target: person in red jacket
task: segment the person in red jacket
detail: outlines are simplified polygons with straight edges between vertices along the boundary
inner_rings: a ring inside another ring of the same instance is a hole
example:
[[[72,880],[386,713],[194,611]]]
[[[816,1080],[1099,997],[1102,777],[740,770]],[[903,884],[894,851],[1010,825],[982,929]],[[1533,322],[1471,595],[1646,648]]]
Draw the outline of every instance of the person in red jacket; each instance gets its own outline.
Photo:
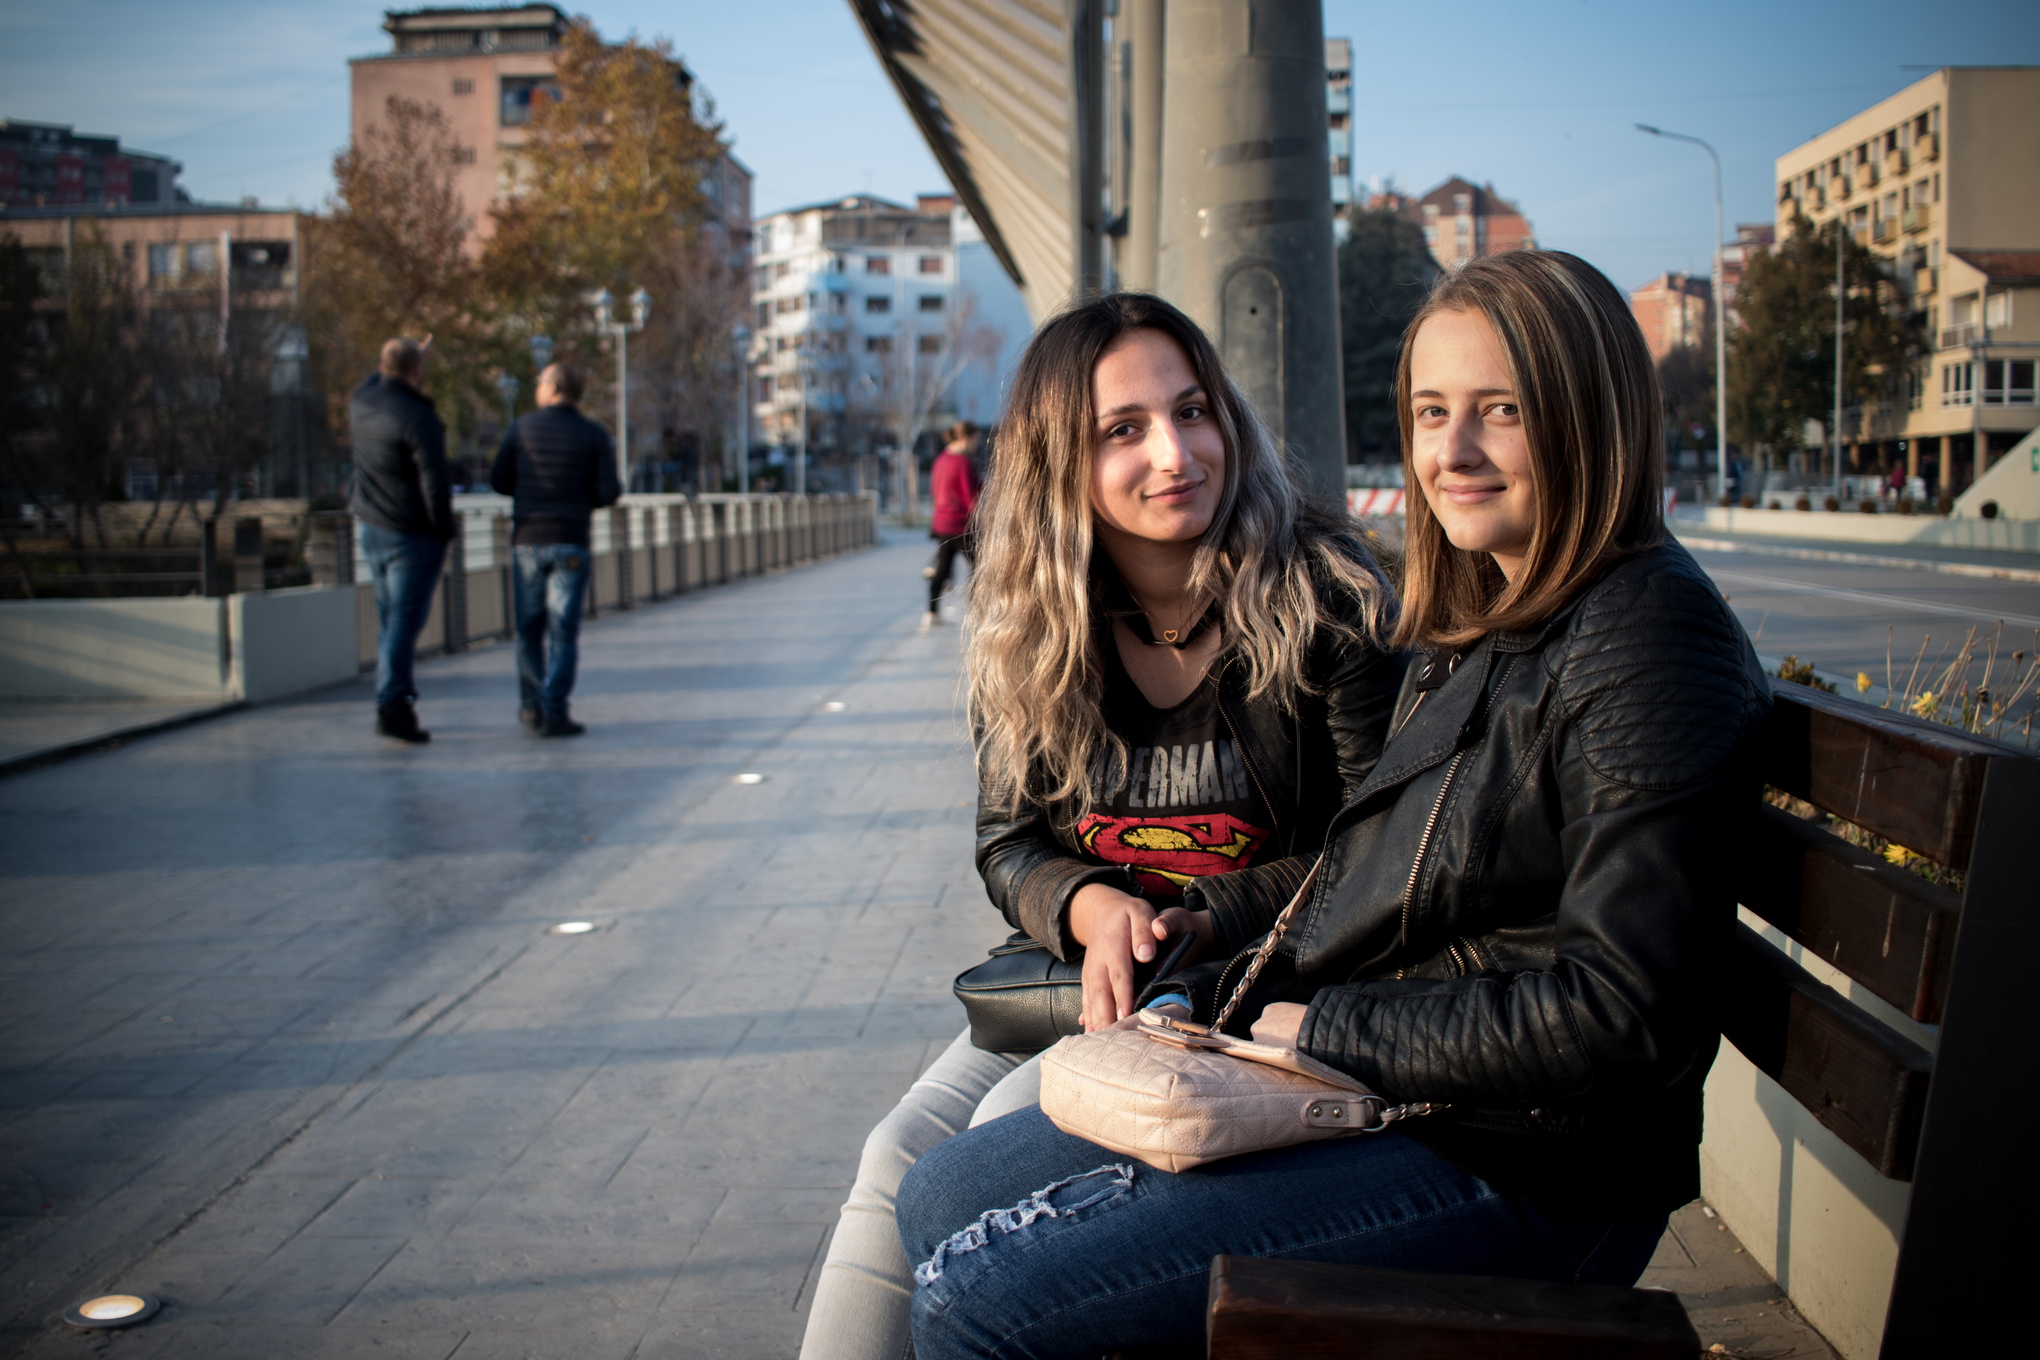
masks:
[[[974,564],[974,548],[971,535],[971,516],[980,494],[981,479],[973,460],[983,441],[983,428],[967,421],[958,421],[945,431],[945,447],[935,459],[930,472],[930,495],[932,503],[931,537],[938,541],[935,562],[922,573],[929,579],[928,606],[920,627],[925,631],[940,625],[939,601],[950,580],[955,559],[959,553]]]

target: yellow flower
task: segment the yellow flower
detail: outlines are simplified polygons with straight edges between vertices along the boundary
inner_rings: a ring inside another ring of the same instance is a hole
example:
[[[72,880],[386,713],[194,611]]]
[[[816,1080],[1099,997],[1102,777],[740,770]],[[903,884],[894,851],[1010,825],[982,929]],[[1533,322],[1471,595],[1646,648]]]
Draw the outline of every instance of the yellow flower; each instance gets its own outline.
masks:
[[[1930,691],[1923,691],[1911,705],[1912,711],[1921,716],[1925,716],[1934,709],[1937,697]]]
[[[1883,855],[1889,863],[1903,867],[1911,852],[1904,847],[1894,843],[1888,845]]]
[[[1856,687],[1859,693],[1865,693],[1872,685],[1871,679],[1867,672],[1859,672],[1856,681]]]

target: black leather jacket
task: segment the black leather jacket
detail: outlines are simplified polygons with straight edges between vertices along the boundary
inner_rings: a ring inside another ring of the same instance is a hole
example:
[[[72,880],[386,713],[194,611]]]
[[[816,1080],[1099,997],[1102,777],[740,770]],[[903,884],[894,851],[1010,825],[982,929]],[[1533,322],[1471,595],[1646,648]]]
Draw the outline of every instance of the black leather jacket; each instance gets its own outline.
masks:
[[[1420,656],[1406,679],[1391,738],[1367,781],[1333,819],[1313,896],[1227,1028],[1241,1033],[1270,1001],[1307,1002],[1299,1046],[1397,1101],[1449,1102],[1453,1109],[1399,1126],[1479,1176],[1565,1209],[1643,1215],[1667,1211],[1696,1195],[1701,1087],[1719,1042],[1707,979],[1731,936],[1735,904],[1721,870],[1756,799],[1741,756],[1770,708],[1769,684],[1721,595],[1682,548],[1668,544],[1617,564],[1540,629],[1489,636],[1459,655]],[[1245,954],[1186,974],[1203,1021],[1244,970]],[[1271,918],[1285,903],[1269,896],[1257,908]]]
[[[1322,632],[1308,660],[1306,677],[1313,690],[1287,712],[1271,694],[1248,700],[1241,665],[1220,655],[1216,702],[1274,822],[1271,858],[1247,868],[1196,880],[1184,891],[1183,907],[1212,912],[1221,948],[1229,954],[1266,931],[1271,916],[1260,904],[1274,899],[1277,911],[1295,894],[1321,842],[1328,818],[1367,777],[1379,754],[1407,657],[1341,641]],[[1139,890],[1126,866],[1106,864],[1082,852],[1072,833],[1073,809],[1025,803],[1017,817],[980,782],[975,860],[991,901],[1014,927],[1046,945],[1059,959],[1080,959],[1082,950],[1067,932],[1067,910],[1072,895],[1085,884],[1104,881],[1131,893]],[[1360,623],[1357,602],[1341,614],[1356,630]],[[1326,590],[1321,597],[1351,599]]]
[[[451,475],[445,455],[445,430],[431,399],[403,382],[374,374],[351,395],[350,428],[353,466],[352,513],[366,522],[400,532],[450,541],[456,531],[451,504]]]

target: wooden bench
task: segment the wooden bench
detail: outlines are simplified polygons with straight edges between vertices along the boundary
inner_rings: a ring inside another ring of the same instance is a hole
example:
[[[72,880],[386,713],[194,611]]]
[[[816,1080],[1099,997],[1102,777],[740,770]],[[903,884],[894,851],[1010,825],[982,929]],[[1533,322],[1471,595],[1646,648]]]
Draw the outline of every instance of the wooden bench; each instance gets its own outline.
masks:
[[[1748,910],[1878,998],[1940,1033],[1933,1054],[1813,976],[1743,923],[1722,989],[1724,1037],[1884,1177],[1913,1183],[1880,1355],[1885,1358],[1944,1355],[2023,1333],[2033,1247],[2016,1245],[2040,1226],[2040,1200],[2022,1155],[2040,1139],[2040,760],[2032,752],[1784,682],[1758,755],[1766,784],[1963,875],[1960,893],[1892,864],[1821,826],[1767,803],[1735,869],[1740,898]],[[1694,1340],[1667,1336],[1669,1295],[1221,1257],[1214,1259],[1208,1329],[1211,1360],[1256,1360],[1262,1356],[1667,1355]]]

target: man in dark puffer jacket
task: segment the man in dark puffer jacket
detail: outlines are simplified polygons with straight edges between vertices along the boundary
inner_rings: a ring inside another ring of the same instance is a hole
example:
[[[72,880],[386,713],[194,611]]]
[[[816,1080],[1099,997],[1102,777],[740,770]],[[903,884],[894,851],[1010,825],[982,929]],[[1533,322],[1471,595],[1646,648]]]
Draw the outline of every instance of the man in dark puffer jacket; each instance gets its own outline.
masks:
[[[413,744],[430,740],[416,720],[413,664],[416,640],[427,619],[448,543],[455,535],[444,427],[430,398],[420,392],[425,346],[409,338],[396,338],[382,346],[378,372],[354,392],[349,406],[353,461],[352,512],[361,523],[361,544],[372,575],[378,611],[377,732]]]
[[[586,731],[567,711],[578,660],[578,631],[591,568],[590,523],[593,509],[614,505],[620,493],[614,448],[608,432],[577,410],[584,388],[584,376],[570,365],[555,362],[541,373],[536,393],[539,409],[518,419],[507,434],[492,469],[491,484],[500,493],[514,497],[514,591],[522,722],[545,737],[574,736]],[[545,654],[550,633],[551,657]]]

